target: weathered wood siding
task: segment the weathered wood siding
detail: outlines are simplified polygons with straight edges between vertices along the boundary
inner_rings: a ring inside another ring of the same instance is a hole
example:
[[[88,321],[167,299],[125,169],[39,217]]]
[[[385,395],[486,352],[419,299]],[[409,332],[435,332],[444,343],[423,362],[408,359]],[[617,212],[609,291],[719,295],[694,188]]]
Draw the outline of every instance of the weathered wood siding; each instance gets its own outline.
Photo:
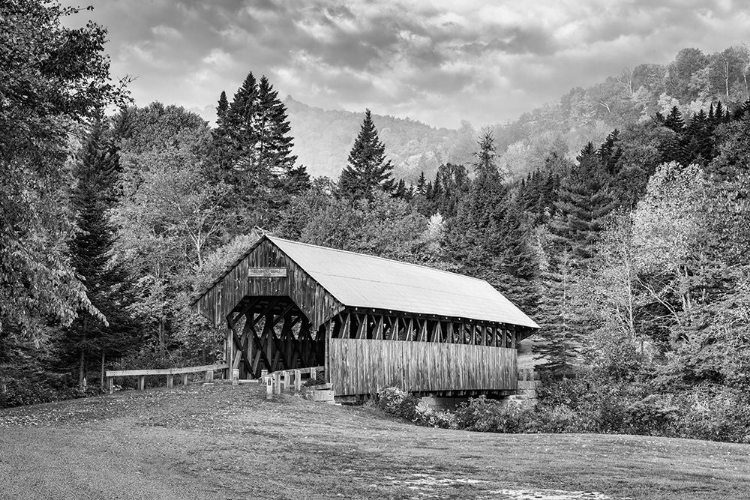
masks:
[[[321,286],[270,241],[264,239],[233,267],[230,272],[218,280],[214,284],[195,304],[198,312],[208,317],[217,328],[225,322],[227,316],[240,302],[246,296],[289,296],[307,317],[315,329],[342,310],[343,306]],[[270,268],[287,268],[287,277],[248,277],[248,268]]]
[[[337,396],[373,394],[383,387],[394,386],[410,392],[420,392],[462,390],[515,390],[517,386],[517,362],[515,349],[474,345],[421,342],[345,339],[335,338],[330,340],[329,354],[330,378]]]

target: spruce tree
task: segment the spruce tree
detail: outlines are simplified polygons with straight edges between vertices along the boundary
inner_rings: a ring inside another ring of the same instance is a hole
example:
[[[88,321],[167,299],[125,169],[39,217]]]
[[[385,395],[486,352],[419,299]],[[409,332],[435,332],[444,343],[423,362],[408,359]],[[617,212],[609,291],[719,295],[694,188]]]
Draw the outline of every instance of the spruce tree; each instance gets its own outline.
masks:
[[[222,91],[220,96],[216,110],[217,114],[217,130],[224,132],[226,131],[226,123],[229,106],[225,91]]]
[[[394,197],[402,199],[407,199],[408,193],[406,187],[404,179],[400,179],[397,185],[394,195]]]
[[[456,216],[459,202],[467,195],[470,189],[470,180],[467,172],[464,166],[447,163],[439,166],[437,176],[440,180],[442,188],[443,194],[435,209],[447,218]]]
[[[534,318],[540,327],[533,349],[535,357],[541,361],[541,368],[557,376],[569,374],[573,371],[581,354],[582,336],[574,321],[577,314],[574,302],[573,290],[576,278],[570,257],[568,252],[546,254],[543,250],[540,260],[539,306]]]
[[[262,76],[258,85],[258,102],[257,115],[255,119],[255,125],[257,129],[257,142],[254,147],[259,170],[270,172],[275,179],[284,179],[294,167],[297,157],[291,154],[292,138],[289,134],[291,129],[284,104],[278,99],[278,92],[274,90],[266,77]]]
[[[570,175],[562,180],[555,205],[556,214],[550,224],[550,228],[557,247],[562,251],[569,251],[575,265],[585,267],[593,255],[593,247],[603,226],[604,218],[615,208],[615,201],[610,191],[611,181],[593,145],[588,143],[577,158],[579,164],[572,170]]]
[[[424,171],[421,171],[420,175],[417,182],[415,195],[425,195],[426,191],[426,179],[424,173]]]
[[[103,119],[99,118],[94,124],[85,142],[82,158],[75,170],[77,183],[73,192],[73,206],[76,212],[76,224],[79,230],[71,244],[71,262],[84,284],[89,301],[104,315],[106,321],[94,316],[83,310],[79,311],[78,317],[66,331],[61,341],[61,361],[67,367],[77,371],[79,385],[83,385],[89,363],[95,360],[103,365],[108,356],[121,354],[135,342],[133,320],[127,312],[127,307],[133,300],[130,290],[130,280],[122,265],[111,262],[111,252],[114,241],[114,229],[108,219],[108,211],[116,201],[115,192],[119,166],[116,149]]]
[[[380,140],[371,116],[371,112],[367,108],[361,128],[348,157],[348,165],[342,172],[339,183],[339,188],[342,195],[351,199],[365,199],[372,200],[374,192],[378,189],[390,194],[394,188],[394,180],[392,176],[393,167],[390,161],[385,159],[385,146]]]
[[[227,103],[226,94],[222,91],[217,108],[217,127],[213,134],[213,147],[209,163],[215,172],[207,172],[207,178],[214,183],[222,181],[231,187],[231,193],[221,201],[227,210],[236,214],[237,223],[233,225],[242,230],[255,225],[266,227],[272,226],[280,209],[288,203],[290,196],[300,193],[309,188],[310,179],[304,166],[295,166],[297,157],[292,154],[293,140],[290,134],[291,129],[284,104],[278,99],[278,93],[264,75],[258,82],[251,71],[234,95],[231,105]]]
[[[536,267],[533,254],[530,250],[521,212],[516,208],[505,183],[504,177],[497,168],[494,141],[491,133],[487,132],[478,142],[479,148],[474,165],[476,174],[469,193],[463,199],[458,210],[458,215],[449,222],[445,241],[448,254],[459,264],[465,273],[486,280],[496,288],[506,293],[508,298],[528,311],[532,311],[537,300],[534,282]]]

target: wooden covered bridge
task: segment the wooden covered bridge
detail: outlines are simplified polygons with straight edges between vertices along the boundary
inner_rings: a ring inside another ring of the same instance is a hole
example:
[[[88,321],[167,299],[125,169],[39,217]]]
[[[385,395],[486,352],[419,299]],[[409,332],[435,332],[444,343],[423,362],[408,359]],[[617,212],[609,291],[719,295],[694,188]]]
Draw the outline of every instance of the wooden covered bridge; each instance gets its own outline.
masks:
[[[395,386],[412,393],[434,393],[441,396],[514,394],[517,386],[517,343],[538,328],[537,324],[486,282],[457,274],[398,261],[290,241],[265,235],[195,300],[194,307],[218,327],[227,321],[227,361],[240,370],[240,378],[259,378],[262,370],[273,371],[324,366],[326,379],[332,383],[336,396],[353,396],[376,393],[381,387]]]

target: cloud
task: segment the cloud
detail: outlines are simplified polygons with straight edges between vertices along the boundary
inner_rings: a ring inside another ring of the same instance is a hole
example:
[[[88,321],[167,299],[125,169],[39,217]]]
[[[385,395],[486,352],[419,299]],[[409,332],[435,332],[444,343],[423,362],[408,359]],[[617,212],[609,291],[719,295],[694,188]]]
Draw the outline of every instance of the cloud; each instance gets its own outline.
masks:
[[[137,8],[115,0],[101,0],[92,14],[95,20],[109,28],[113,75],[138,75],[131,87],[139,105],[155,100],[211,111],[221,90],[231,96],[250,70],[257,76],[266,74],[281,95],[291,94],[301,101],[319,107],[343,107],[411,117],[438,126],[457,127],[464,118],[478,126],[509,120],[543,103],[556,100],[572,86],[587,86],[641,63],[668,63],[683,47],[698,47],[708,54],[745,41],[749,8],[730,0],[623,0],[604,2],[597,0],[540,0],[532,2],[484,2],[476,0],[389,1],[267,0],[214,2],[161,0],[139,4]]]

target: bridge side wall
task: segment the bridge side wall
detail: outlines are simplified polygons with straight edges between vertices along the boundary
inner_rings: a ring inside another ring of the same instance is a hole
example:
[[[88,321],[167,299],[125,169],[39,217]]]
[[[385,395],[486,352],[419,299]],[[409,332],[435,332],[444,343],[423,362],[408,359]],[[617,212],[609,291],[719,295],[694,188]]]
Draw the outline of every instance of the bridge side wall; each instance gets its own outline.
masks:
[[[515,348],[474,345],[425,342],[409,342],[389,340],[330,338],[329,346],[330,380],[337,396],[373,394],[385,387],[394,386],[408,392],[476,391],[513,391],[517,389],[517,360]]]

